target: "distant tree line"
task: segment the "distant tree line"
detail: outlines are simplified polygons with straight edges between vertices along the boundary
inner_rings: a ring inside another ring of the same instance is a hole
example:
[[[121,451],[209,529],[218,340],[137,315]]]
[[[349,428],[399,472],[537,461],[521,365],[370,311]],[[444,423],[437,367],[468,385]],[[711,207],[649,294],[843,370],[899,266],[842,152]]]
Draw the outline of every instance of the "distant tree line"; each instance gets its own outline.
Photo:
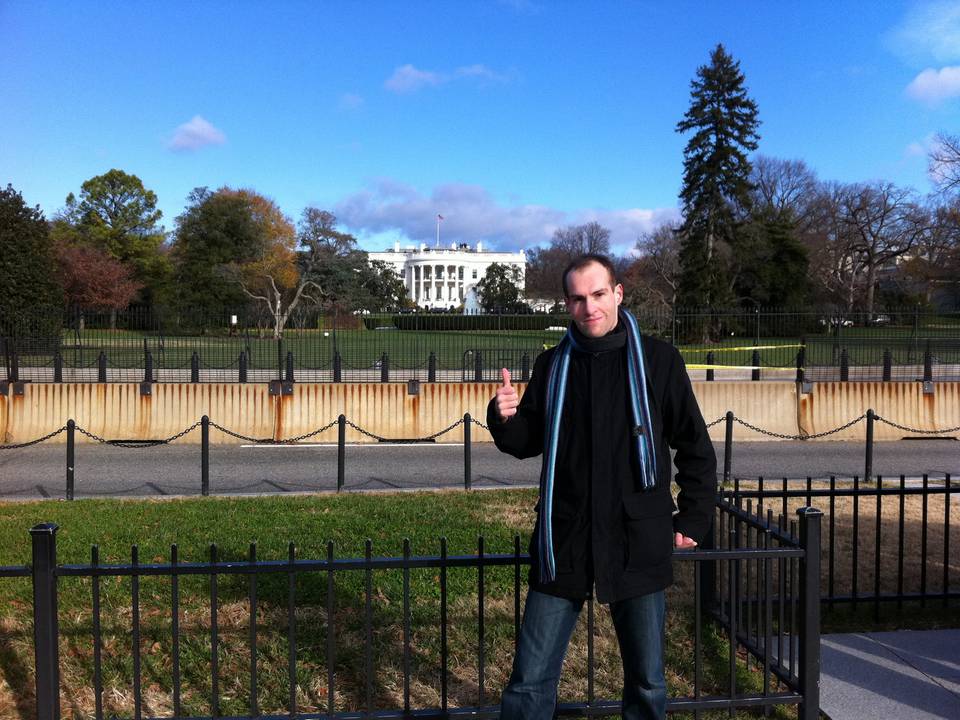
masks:
[[[191,320],[249,309],[265,314],[274,334],[278,337],[296,309],[308,306],[328,312],[376,311],[401,308],[406,302],[404,284],[392,269],[379,262],[370,263],[353,236],[338,229],[335,215],[315,207],[305,207],[296,225],[268,198],[250,189],[195,188],[170,234],[163,229],[155,195],[138,177],[116,169],[83,182],[78,195],[68,194],[64,207],[48,222],[38,207],[30,208],[12,185],[0,192],[0,318],[12,317],[32,308],[71,308],[117,312],[132,305],[177,314],[183,326]]]

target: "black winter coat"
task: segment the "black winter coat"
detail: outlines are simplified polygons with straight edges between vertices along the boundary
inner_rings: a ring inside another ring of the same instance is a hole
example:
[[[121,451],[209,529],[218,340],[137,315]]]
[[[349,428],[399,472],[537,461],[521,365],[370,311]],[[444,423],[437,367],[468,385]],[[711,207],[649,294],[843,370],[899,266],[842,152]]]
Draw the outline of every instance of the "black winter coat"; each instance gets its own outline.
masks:
[[[632,415],[630,408],[625,333],[620,325],[603,338],[587,338],[574,329],[578,343],[586,352],[572,351],[560,428],[554,486],[553,529],[556,581],[543,585],[539,580],[537,537],[539,528],[535,526],[529,548],[531,559],[530,588],[552,595],[577,599],[586,598],[595,584],[599,602],[614,602],[663,589],[672,583],[673,531],[678,531],[700,543],[710,526],[716,490],[716,457],[682,359],[675,347],[647,336],[642,337],[656,450],[657,481],[653,490],[640,491],[639,470],[631,437]],[[544,449],[544,413],[549,364],[556,348],[539,355],[515,416],[501,423],[493,399],[488,408],[488,424],[497,448],[520,459],[540,455]],[[675,448],[676,481],[680,489],[676,509],[671,493],[671,448]]]

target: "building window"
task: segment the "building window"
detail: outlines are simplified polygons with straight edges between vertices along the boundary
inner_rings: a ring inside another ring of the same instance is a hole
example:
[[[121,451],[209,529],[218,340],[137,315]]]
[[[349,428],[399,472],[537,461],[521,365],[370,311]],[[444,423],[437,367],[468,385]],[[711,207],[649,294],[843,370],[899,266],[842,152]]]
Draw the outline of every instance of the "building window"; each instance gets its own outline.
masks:
[[[472,271],[472,279],[476,280],[478,277],[478,271],[475,267]]]

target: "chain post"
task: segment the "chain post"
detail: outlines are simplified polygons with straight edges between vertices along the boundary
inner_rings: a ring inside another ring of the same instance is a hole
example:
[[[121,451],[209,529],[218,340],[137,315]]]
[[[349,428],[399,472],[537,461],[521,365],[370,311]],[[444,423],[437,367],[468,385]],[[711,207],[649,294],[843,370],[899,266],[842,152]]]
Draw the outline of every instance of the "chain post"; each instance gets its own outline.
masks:
[[[760,354],[759,350],[753,350],[751,358],[751,364],[753,367],[751,371],[751,381],[759,381],[761,377],[760,364]]]
[[[286,355],[286,366],[285,370],[286,374],[285,377],[286,381],[291,383],[295,381],[294,366],[294,357],[292,351],[288,351]]]
[[[55,523],[42,523],[30,528],[32,543],[32,572],[36,700],[36,720],[60,720],[60,711],[58,603],[56,564],[56,534],[58,527]]]
[[[883,359],[882,382],[890,382],[892,378],[892,353],[889,348],[885,348],[883,352]]]
[[[107,383],[107,358],[105,353],[102,349],[98,356],[98,383]]]
[[[706,370],[706,381],[711,382],[715,380],[715,375],[714,368],[712,367],[715,363],[715,356],[713,351],[709,351],[706,356],[706,364],[709,366]]]
[[[191,383],[199,383],[199,357],[198,352],[194,351],[191,357]]]
[[[799,707],[798,720],[819,720],[821,659],[820,653],[820,549],[822,512],[812,507],[804,507],[797,510],[800,521],[800,544],[804,551],[799,570],[799,668],[798,677],[803,700]]]
[[[338,415],[338,464],[337,487],[337,493],[341,492],[344,486],[345,468],[345,444],[346,418],[344,414]]]
[[[732,449],[734,413],[728,410],[725,415],[725,429],[724,452],[723,484],[725,488],[730,482],[732,469]]]
[[[465,490],[472,490],[471,446],[471,429],[472,419],[469,413],[465,413],[463,417],[464,431],[464,486]]]
[[[247,370],[248,370],[247,366],[248,362],[246,352],[241,350],[238,360],[238,379],[240,383],[246,383],[248,375]]]
[[[66,500],[74,500],[75,470],[75,433],[76,425],[74,419],[69,419],[66,424],[67,439],[66,442]]]
[[[436,382],[437,364],[437,358],[435,352],[431,351],[429,355],[428,362],[428,382]]]
[[[476,350],[474,356],[474,382],[483,382],[483,367],[482,350]]]
[[[849,382],[849,356],[846,348],[842,348],[840,355],[840,382]]]
[[[201,493],[204,497],[209,495],[209,470],[210,432],[210,420],[207,415],[203,415],[201,419]]]
[[[390,380],[390,373],[389,358],[388,353],[384,351],[381,356],[381,383],[388,383]]]
[[[865,461],[864,480],[869,483],[873,477],[874,430],[875,414],[874,409],[868,409],[866,413],[866,432],[865,455]]]
[[[521,359],[521,382],[528,382],[530,377],[530,360],[528,352],[523,352]]]
[[[54,375],[53,379],[54,383],[62,383],[63,359],[59,350],[54,353]]]

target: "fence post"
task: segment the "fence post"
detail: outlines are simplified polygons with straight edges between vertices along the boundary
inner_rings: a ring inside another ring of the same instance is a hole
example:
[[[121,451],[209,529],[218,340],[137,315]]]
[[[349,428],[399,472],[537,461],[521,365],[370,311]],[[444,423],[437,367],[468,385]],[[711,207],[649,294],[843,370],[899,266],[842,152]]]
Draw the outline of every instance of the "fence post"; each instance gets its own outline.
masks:
[[[890,382],[892,378],[892,354],[889,348],[885,348],[883,354],[883,367],[882,382]]]
[[[728,410],[725,415],[725,429],[724,452],[723,483],[725,487],[729,484],[731,478],[732,466],[732,441],[734,413]]]
[[[482,382],[483,378],[483,367],[482,350],[476,350],[474,354],[474,382]]]
[[[840,379],[843,383],[849,381],[849,358],[847,348],[842,348],[840,355]]]
[[[387,353],[383,351],[381,358],[381,383],[388,383],[390,374],[389,363],[389,357]]]
[[[19,381],[19,363],[17,350],[15,348],[11,353],[10,358],[9,375],[9,379],[11,382],[15,382]]]
[[[60,720],[58,634],[58,611],[56,561],[56,534],[58,527],[55,523],[42,523],[30,528],[32,543],[32,565],[36,699],[36,720]]]
[[[342,382],[342,358],[339,351],[335,351],[333,359],[333,381],[337,383]]]
[[[800,613],[799,624],[799,666],[798,679],[803,700],[799,707],[798,720],[815,720],[819,719],[820,677],[820,544],[822,512],[813,507],[804,507],[797,510],[800,520],[800,543],[805,552],[800,561],[799,576]]]
[[[66,444],[66,500],[74,500],[75,470],[75,420],[69,419],[66,424],[66,431],[67,435]]]
[[[344,414],[338,415],[338,465],[337,488],[337,493],[341,492],[344,486],[345,466],[345,441],[346,419]]]
[[[796,366],[796,383],[803,383],[805,380],[805,362],[806,340],[804,337],[801,342],[801,346],[797,353]]]
[[[751,358],[751,365],[754,367],[751,371],[751,381],[759,381],[761,376],[760,369],[760,355],[759,350],[753,350]]]
[[[530,360],[528,352],[524,352],[521,358],[521,381],[525,382],[529,381],[530,375]]]
[[[103,383],[107,383],[107,358],[105,353],[102,349],[98,356],[98,382]]]
[[[240,383],[247,383],[247,356],[245,351],[241,351],[238,360],[238,379]]]
[[[203,415],[201,419],[201,493],[204,497],[209,495],[209,454],[210,444],[209,440],[210,422],[208,415]]]
[[[932,353],[929,339],[927,340],[923,358],[923,382],[932,382]]]
[[[463,417],[464,429],[464,486],[465,490],[472,490],[471,452],[471,431],[472,419],[469,413],[465,413]]]
[[[198,353],[194,351],[191,357],[191,383],[199,383],[199,358]]]
[[[437,360],[435,352],[431,351],[428,358],[428,382],[436,382]]]
[[[873,409],[868,409],[866,413],[866,436],[865,461],[864,480],[869,483],[873,477],[873,461],[874,439],[874,430],[875,414]]]
[[[287,382],[295,382],[294,371],[294,357],[292,351],[288,351],[286,355],[286,366],[285,371],[286,373],[285,378]]]
[[[713,366],[715,362],[715,356],[713,351],[709,351],[706,356],[706,364],[709,366],[706,370],[706,381],[714,381],[715,377],[714,374],[714,370]]]
[[[54,355],[54,376],[53,381],[56,383],[62,383],[62,377],[63,361],[61,353],[57,350]]]
[[[283,345],[282,337],[277,338],[277,372],[278,370],[277,378],[282,381],[283,377],[284,362]]]
[[[145,357],[144,382],[149,383],[154,382],[153,373],[153,359],[152,354],[149,350],[145,350]]]

